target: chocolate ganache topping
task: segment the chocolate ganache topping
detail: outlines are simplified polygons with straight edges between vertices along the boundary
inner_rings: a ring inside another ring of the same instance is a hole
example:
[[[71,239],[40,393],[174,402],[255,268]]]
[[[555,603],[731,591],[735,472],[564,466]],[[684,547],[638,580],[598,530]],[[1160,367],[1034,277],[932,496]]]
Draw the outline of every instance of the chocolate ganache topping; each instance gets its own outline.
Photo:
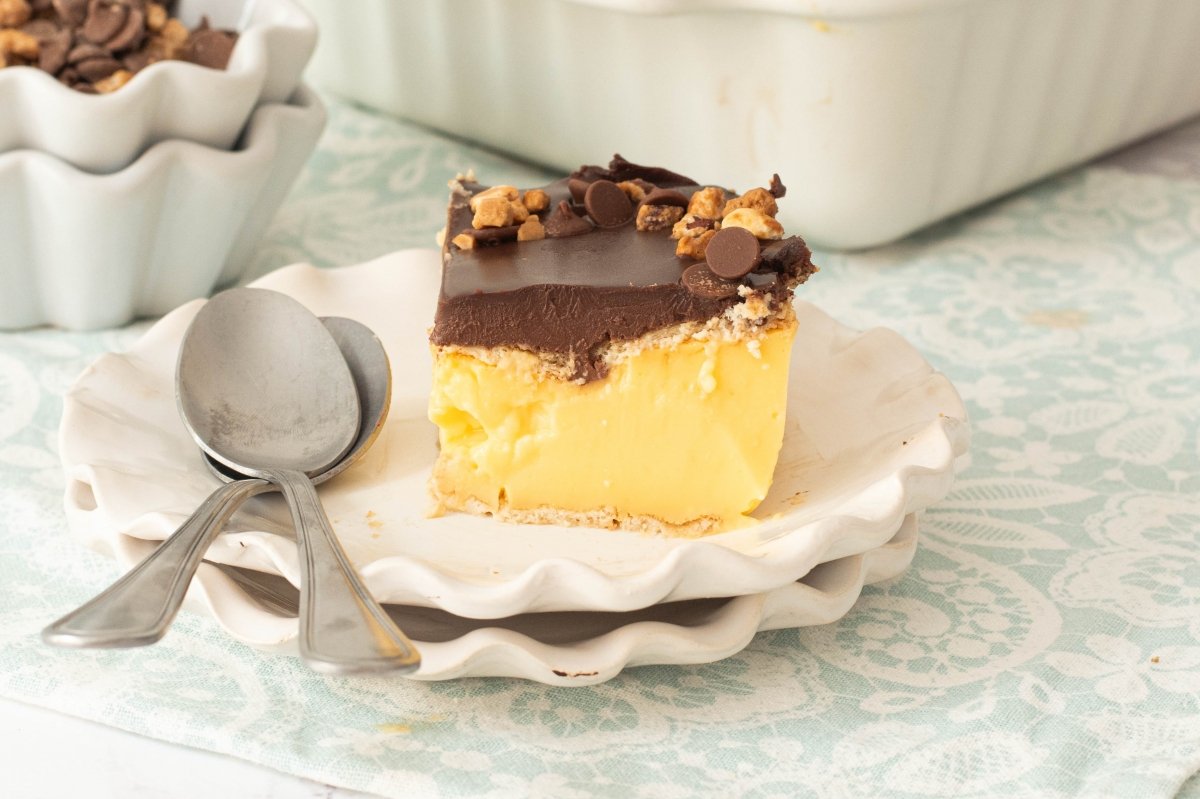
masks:
[[[704,187],[690,179],[664,169],[635,165],[616,155],[608,167],[584,166],[565,179],[542,187],[534,204],[529,199],[538,189],[526,193],[525,205],[533,208],[524,222],[497,215],[490,226],[478,227],[483,205],[499,191],[474,183],[459,183],[452,193],[448,213],[442,285],[430,342],[439,346],[515,347],[563,357],[571,364],[575,379],[589,381],[604,377],[603,347],[611,342],[631,340],[658,329],[691,321],[704,321],[753,296],[769,295],[778,302],[790,302],[792,290],[816,271],[809,248],[799,236],[764,241],[752,271],[733,281],[717,275],[701,259],[678,255],[670,221],[690,234],[711,237],[718,220],[682,215],[681,198],[690,198]],[[626,213],[609,185],[618,184],[642,198],[640,205],[662,201],[638,215],[639,203],[632,203],[634,214]],[[769,190],[758,189],[772,206],[785,190],[775,177]],[[657,210],[670,211],[665,225],[655,223]],[[727,200],[737,195],[719,190]]]

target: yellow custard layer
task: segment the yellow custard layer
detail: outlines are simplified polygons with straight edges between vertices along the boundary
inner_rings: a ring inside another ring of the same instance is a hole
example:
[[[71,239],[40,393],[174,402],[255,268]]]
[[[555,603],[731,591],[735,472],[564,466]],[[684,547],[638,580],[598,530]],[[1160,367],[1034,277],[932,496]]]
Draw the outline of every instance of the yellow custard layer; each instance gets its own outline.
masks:
[[[747,340],[686,340],[674,346],[648,347],[616,362],[606,377],[583,385],[548,376],[537,356],[515,349],[487,362],[465,351],[435,349],[430,418],[440,429],[440,454],[431,479],[432,492],[443,508],[495,513],[516,520],[595,524],[604,515],[612,516],[607,525],[688,534],[742,527],[769,490],[783,435],[790,350],[795,331],[794,320]]]

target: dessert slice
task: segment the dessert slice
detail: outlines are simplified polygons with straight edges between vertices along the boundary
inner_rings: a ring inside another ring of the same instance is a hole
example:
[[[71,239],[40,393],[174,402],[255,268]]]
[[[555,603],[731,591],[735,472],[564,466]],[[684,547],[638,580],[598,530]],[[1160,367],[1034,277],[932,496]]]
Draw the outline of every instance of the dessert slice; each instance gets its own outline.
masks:
[[[451,183],[441,291],[431,336],[434,364],[429,413],[440,432],[440,453],[429,484],[439,509],[494,515],[508,521],[620,528],[680,535],[699,535],[743,525],[769,489],[783,434],[790,347],[796,330],[791,291],[817,269],[802,238],[785,238],[774,213],[785,189],[779,182],[738,195],[662,169],[639,166],[616,156],[607,169],[590,165],[549,186],[522,191],[510,186],[483,187],[468,175]]]

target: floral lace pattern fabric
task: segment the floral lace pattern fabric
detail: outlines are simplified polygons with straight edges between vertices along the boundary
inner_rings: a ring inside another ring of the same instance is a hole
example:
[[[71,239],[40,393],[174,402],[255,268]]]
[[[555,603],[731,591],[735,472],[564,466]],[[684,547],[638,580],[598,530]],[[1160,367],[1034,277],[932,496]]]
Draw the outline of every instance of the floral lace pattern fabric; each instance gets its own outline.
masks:
[[[130,344],[147,324],[89,335],[46,330],[0,334],[0,694],[156,737],[231,754],[326,782],[390,796],[957,796],[1200,796],[1200,703],[1200,126],[1192,126],[985,207],[892,246],[860,254],[821,254],[822,272],[803,294],[851,327],[892,326],[960,387],[972,416],[972,459],[949,498],[923,515],[921,545],[910,572],[890,584],[870,588],[846,618],[828,626],[761,634],[739,655],[707,666],[633,668],[600,687],[565,689],[499,679],[437,683],[321,677],[291,658],[255,652],[229,639],[207,619],[185,613],[157,647],[123,652],[56,651],[39,643],[39,629],[116,578],[114,563],[77,547],[66,534],[55,438],[63,391],[99,353]],[[447,177],[469,166],[497,181],[532,184],[548,174],[409,125],[334,103],[329,132],[260,251],[256,275],[298,260],[328,266],[356,263],[401,247],[429,246],[442,221]]]

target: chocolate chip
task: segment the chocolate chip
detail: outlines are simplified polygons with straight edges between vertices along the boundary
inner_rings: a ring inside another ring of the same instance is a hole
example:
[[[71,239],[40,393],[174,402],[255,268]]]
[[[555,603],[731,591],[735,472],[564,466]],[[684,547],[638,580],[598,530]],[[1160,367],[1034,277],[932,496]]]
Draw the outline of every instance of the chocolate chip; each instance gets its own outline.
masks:
[[[572,198],[572,202],[577,205],[583,205],[586,191],[591,182],[589,181],[576,178],[569,178],[567,185]]]
[[[50,19],[34,19],[22,26],[21,31],[38,39],[39,45],[37,68],[56,76],[66,63],[66,57],[73,44],[73,33],[68,29],[62,28]]]
[[[79,74],[88,81],[94,83],[108,77],[121,68],[120,62],[108,56],[88,59],[79,62],[74,65]]]
[[[121,64],[109,54],[107,50],[94,44],[85,43],[76,46],[67,55],[67,61],[84,80],[94,83],[107,77],[121,68]]]
[[[88,14],[88,0],[53,0],[52,4],[61,22],[66,25],[74,27],[83,24]]]
[[[136,8],[132,8],[123,27],[113,36],[108,40],[107,45],[114,53],[131,50],[140,46],[146,37],[145,13]]]
[[[617,227],[630,221],[633,216],[633,207],[627,195],[613,181],[599,180],[589,185],[585,195],[584,204],[588,213],[599,227]]]
[[[59,32],[59,26],[49,19],[34,19],[21,26],[21,31],[29,35],[39,39],[39,41],[53,36]]]
[[[736,295],[740,284],[736,281],[725,279],[717,275],[704,263],[696,263],[684,270],[680,281],[688,291],[698,297],[705,299],[722,299]]]
[[[108,57],[109,53],[106,49],[94,44],[85,42],[79,44],[70,50],[67,57],[68,63],[73,65],[82,60],[101,57]]]
[[[773,174],[769,186],[768,192],[777,199],[783,198],[786,194],[786,188],[781,182],[778,174]]]
[[[695,217],[686,223],[686,228],[689,230],[702,229],[710,229],[714,228],[716,224],[716,220],[705,217]]]
[[[743,228],[737,227],[728,227],[717,231],[709,241],[705,250],[705,258],[709,267],[717,276],[732,280],[739,279],[750,273],[759,262],[761,255],[759,243],[753,234]]]
[[[118,33],[125,25],[129,17],[130,9],[127,5],[99,0],[93,0],[89,5],[86,19],[80,32],[83,39],[98,44],[106,45],[112,37]]]
[[[655,188],[648,193],[641,203],[648,205],[671,206],[680,207],[686,209],[689,203],[689,198],[680,192],[668,189]]]
[[[563,238],[587,233],[592,230],[592,224],[585,219],[575,214],[566,200],[560,202],[556,210],[549,215],[543,223],[547,237],[552,238]]]
[[[199,65],[214,69],[224,69],[228,63],[236,42],[236,36],[227,32],[205,27],[192,33],[183,52],[183,59]]]
[[[123,59],[123,64],[125,69],[133,73],[137,73],[151,64],[162,59],[144,49],[125,56]]]
[[[39,39],[39,46],[38,67],[51,75],[57,75],[67,62],[67,55],[71,48],[73,41],[73,36],[69,30],[61,30],[47,37]]]

